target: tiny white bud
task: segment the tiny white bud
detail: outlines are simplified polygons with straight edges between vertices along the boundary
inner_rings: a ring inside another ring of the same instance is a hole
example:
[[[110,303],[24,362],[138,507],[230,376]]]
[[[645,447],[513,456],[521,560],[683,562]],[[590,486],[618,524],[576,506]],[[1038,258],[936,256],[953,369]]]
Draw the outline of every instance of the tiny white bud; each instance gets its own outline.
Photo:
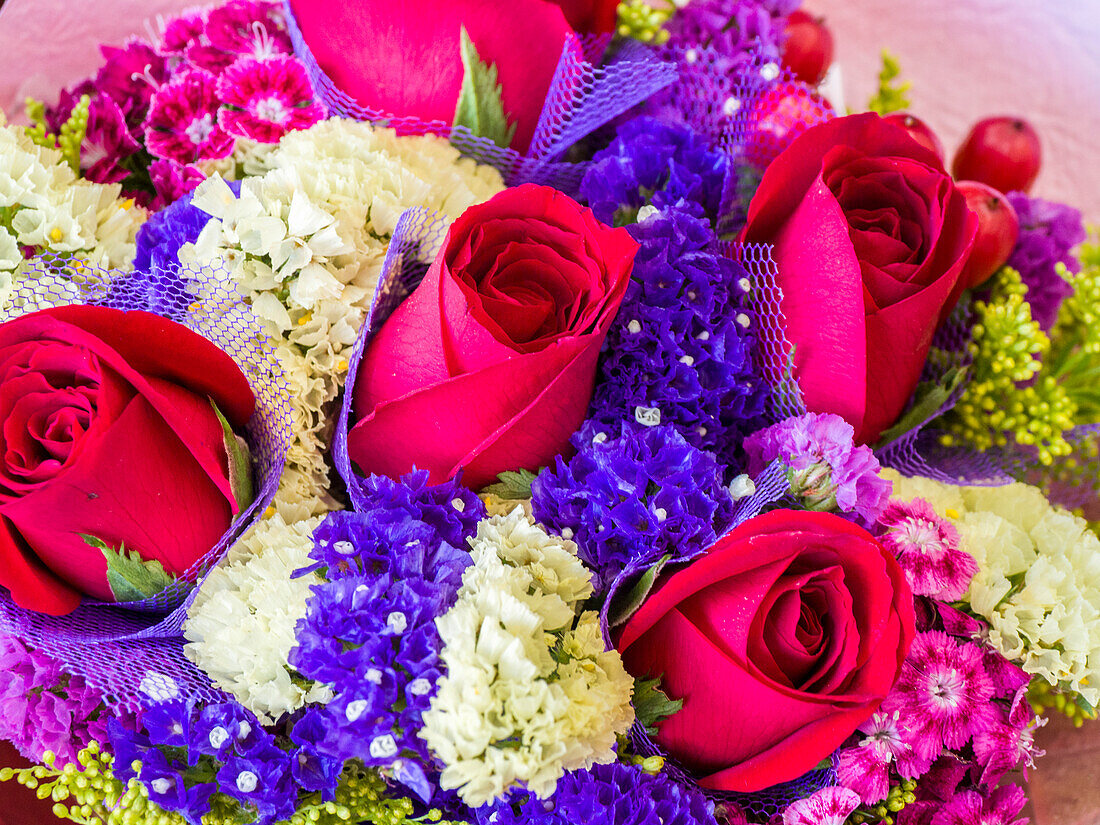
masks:
[[[708,341],[710,338],[710,334],[708,330],[704,330],[696,336],[697,340],[704,341]]]
[[[562,538],[567,540],[571,540],[574,535],[574,531],[570,527],[566,527],[562,529],[561,534]]]
[[[640,322],[635,319],[629,322],[627,326],[628,331],[632,334],[638,334],[642,328]]]
[[[699,56],[697,50],[693,49],[689,49],[684,56],[685,61],[689,64],[693,64],[697,62]]]
[[[748,328],[750,324],[750,319],[748,315],[744,313],[738,313],[735,318],[736,322],[744,328]]]
[[[462,513],[465,509],[465,502],[460,498],[457,497],[451,500],[451,506],[457,511]]]
[[[750,279],[746,277],[743,277],[738,280],[738,285],[741,290],[746,293],[751,292],[752,285]]]
[[[152,790],[159,794],[165,794],[171,789],[172,783],[170,779],[162,777],[155,779],[149,784]]]
[[[369,748],[370,757],[378,759],[389,758],[396,755],[398,751],[396,743],[392,735],[388,734],[384,734],[374,738],[371,742]]]
[[[427,679],[422,677],[414,680],[409,684],[409,689],[412,694],[418,696],[423,696],[430,692],[432,686],[430,681]]]
[[[658,522],[662,522],[667,519],[667,511],[663,508],[657,508],[654,510],[654,514]]]
[[[342,540],[334,543],[333,548],[336,552],[342,555],[353,555],[355,552],[355,547],[350,541]]]
[[[741,102],[738,98],[731,96],[724,101],[722,109],[725,115],[731,117],[739,111],[741,107]]]
[[[242,740],[248,737],[252,731],[252,728],[249,722],[245,721],[241,721],[238,725],[238,732],[237,736],[238,740]]]
[[[661,414],[659,408],[651,407],[645,407],[640,405],[635,407],[634,416],[637,423],[647,426],[658,426],[661,422]]]
[[[697,429],[697,434],[700,436],[705,436],[709,430],[704,426],[699,426]]]
[[[223,726],[215,726],[210,732],[208,737],[211,747],[218,749],[229,739],[229,733]]]
[[[387,617],[387,626],[395,633],[399,634],[404,632],[408,625],[407,617],[403,612],[397,611],[392,611]]]
[[[251,793],[257,788],[258,782],[258,778],[255,773],[246,770],[239,773],[236,779],[236,786],[239,791],[243,793]]]
[[[367,708],[368,704],[367,700],[358,699],[348,703],[345,711],[345,715],[349,722],[353,722],[360,718]]]
[[[637,218],[639,223],[647,221],[650,218],[656,215],[660,214],[660,210],[651,204],[646,204],[640,208],[637,214]]]
[[[608,434],[605,432],[599,432],[594,436],[592,440],[593,444],[600,444],[606,442],[608,439]]]
[[[768,62],[760,70],[761,77],[766,81],[771,81],[777,79],[780,74],[780,67],[775,62]]]
[[[746,474],[740,474],[731,481],[728,488],[732,498],[735,499],[745,498],[754,494],[756,490],[754,481]]]
[[[383,675],[381,670],[372,667],[367,670],[365,674],[366,680],[371,683],[377,685],[381,684]]]
[[[692,366],[694,363],[694,358],[690,355],[684,355],[680,357],[679,362],[688,366]]]

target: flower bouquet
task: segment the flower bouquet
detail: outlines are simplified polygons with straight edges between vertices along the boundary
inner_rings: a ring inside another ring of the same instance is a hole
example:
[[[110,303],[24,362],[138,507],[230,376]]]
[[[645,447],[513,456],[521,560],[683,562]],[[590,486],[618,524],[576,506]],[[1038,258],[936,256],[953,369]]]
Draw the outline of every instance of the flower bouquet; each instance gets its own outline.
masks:
[[[1100,259],[1074,208],[1027,195],[1039,166],[1038,139],[1022,118],[983,121],[947,169],[935,132],[910,113],[890,60],[870,111],[839,116],[828,99],[829,34],[791,0],[569,1],[420,3],[231,0],[163,21],[154,37],[105,48],[97,75],[27,108],[30,126],[0,126],[0,551],[0,732],[32,765],[0,768],[0,777],[31,788],[56,816],[83,823],[398,823],[678,825],[1017,825],[1026,798],[1017,778],[1040,754],[1033,735],[1052,709],[1083,723],[1100,701],[1100,542],[1094,526],[1097,467]]]

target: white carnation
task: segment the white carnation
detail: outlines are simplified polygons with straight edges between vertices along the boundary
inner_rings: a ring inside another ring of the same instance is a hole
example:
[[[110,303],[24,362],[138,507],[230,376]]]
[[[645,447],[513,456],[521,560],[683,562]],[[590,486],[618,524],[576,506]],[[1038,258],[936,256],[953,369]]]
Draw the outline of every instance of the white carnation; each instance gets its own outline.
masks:
[[[309,702],[328,702],[332,692],[324,685],[292,679],[288,656],[296,642],[295,625],[305,614],[311,585],[321,580],[314,574],[293,579],[294,572],[309,565],[313,530],[321,521],[320,516],[289,525],[278,513],[261,521],[232,548],[226,560],[206,577],[190,609],[183,630],[186,639],[185,654],[218,684],[268,725]]]
[[[963,546],[977,561],[980,568],[964,598],[971,610],[989,623],[988,641],[1004,655],[1020,663],[1025,671],[1079,694],[1094,707],[1100,702],[1100,540],[1082,519],[1052,505],[1038,488],[1019,483],[996,487],[952,486],[926,479],[895,478],[895,496],[905,500],[919,496],[947,506],[943,511],[956,520]]]
[[[517,507],[511,514],[484,519],[471,542],[473,565],[466,570],[456,604],[436,622],[445,646],[441,655],[447,668],[419,733],[445,766],[440,779],[443,788],[455,788],[470,806],[488,803],[519,784],[543,799],[551,795],[564,772],[613,761],[615,737],[629,728],[635,718],[630,699],[633,683],[615,650],[607,651],[595,612],[575,613],[580,602],[591,593],[590,575],[576,557],[574,543],[548,535]]]

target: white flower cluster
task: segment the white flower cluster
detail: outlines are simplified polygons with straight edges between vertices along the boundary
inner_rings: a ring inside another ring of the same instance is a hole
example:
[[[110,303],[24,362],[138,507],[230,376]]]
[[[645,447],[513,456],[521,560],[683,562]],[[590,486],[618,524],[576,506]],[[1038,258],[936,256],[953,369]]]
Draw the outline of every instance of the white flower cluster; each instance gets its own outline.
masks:
[[[331,509],[324,453],[333,417],[328,409],[344,383],[350,351],[371,302],[392,233],[401,214],[409,208],[424,207],[452,218],[504,188],[498,171],[463,158],[446,140],[435,136],[398,136],[391,130],[351,120],[331,119],[285,136],[276,149],[250,152],[233,163],[254,176],[243,179],[239,198],[217,174],[196,189],[193,204],[213,216],[195,243],[180,249],[180,262],[190,265],[224,261],[244,293],[277,342],[277,354],[291,383],[296,441],[291,445],[287,474],[275,506],[289,520]],[[423,261],[432,259],[438,250],[420,249]]]
[[[896,497],[907,501],[920,496],[956,522],[965,549],[976,559],[980,568],[964,598],[974,613],[990,622],[989,642],[1009,659],[1019,662],[1025,671],[1081,695],[1093,707],[1100,703],[1100,540],[1082,519],[1050,503],[1039,489],[1020,483],[997,487],[957,487],[922,478],[903,478],[892,473]]]
[[[190,609],[183,631],[188,642],[184,647],[185,654],[217,683],[267,724],[307,703],[331,701],[332,693],[326,686],[292,677],[287,657],[296,643],[295,626],[305,614],[311,585],[321,580],[314,574],[292,579],[293,572],[309,565],[313,531],[321,517],[289,525],[277,514],[261,521],[231,549],[227,559],[205,579]]]
[[[419,734],[445,765],[440,781],[443,788],[456,788],[464,801],[473,806],[484,804],[520,784],[543,799],[551,795],[564,772],[613,761],[616,736],[626,731],[635,719],[630,700],[633,684],[616,651],[606,651],[596,612],[576,612],[592,591],[591,575],[579,560],[573,542],[548,535],[518,508],[507,516],[493,516],[479,523],[477,538],[471,540],[473,565],[466,571],[456,604],[436,622],[445,645],[442,656],[447,669]]]
[[[4,126],[0,115],[0,302],[6,297],[14,281],[29,273],[20,247],[34,247],[37,251],[70,254],[91,264],[105,268],[120,267],[133,262],[137,230],[146,219],[146,212],[128,199],[120,200],[121,186],[117,184],[97,184],[80,178],[62,158],[60,151],[35,145],[20,126]]]

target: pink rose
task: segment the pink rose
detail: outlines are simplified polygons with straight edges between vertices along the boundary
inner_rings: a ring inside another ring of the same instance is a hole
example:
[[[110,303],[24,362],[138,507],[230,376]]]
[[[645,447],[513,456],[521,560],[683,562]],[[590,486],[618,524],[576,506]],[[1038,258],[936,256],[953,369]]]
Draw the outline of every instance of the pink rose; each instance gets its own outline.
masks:
[[[959,281],[976,236],[977,221],[936,155],[913,140],[905,130],[871,113],[835,119],[807,130],[768,167],[750,206],[744,241],[773,244],[788,340],[794,347],[794,372],[809,412],[838,413],[855,428],[857,443],[871,443],[899,417],[917,384],[936,329],[955,304],[965,285]]]
[[[593,390],[598,353],[627,287],[637,245],[625,229],[611,229],[563,193],[547,187],[526,185],[503,191],[484,204],[469,208],[451,227],[439,255],[413,294],[393,313],[367,348],[353,389],[355,423],[348,437],[349,456],[363,472],[397,477],[414,467],[430,470],[432,483],[438,483],[463,470],[463,482],[475,488],[493,481],[502,470],[537,469],[567,448],[569,438],[582,422]]]
[[[373,0],[334,2],[327,0],[292,0],[291,7],[303,36],[317,62],[337,87],[363,106],[400,118],[410,117],[452,125],[464,74],[460,53],[460,31],[465,27],[483,63],[496,65],[504,112],[518,127],[511,146],[524,152],[531,140],[568,36],[575,34],[570,22],[606,27],[608,3],[563,2],[562,6],[543,0],[515,0],[506,4],[491,0],[426,0],[416,3],[395,4]]]
[[[804,775],[827,757],[875,711],[894,685],[915,633],[913,597],[898,563],[869,532],[835,515],[817,512],[778,510],[749,520],[717,541],[704,556],[668,578],[627,622],[617,645],[628,671],[636,676],[660,676],[662,691],[684,701],[683,708],[660,724],[657,742],[683,765],[697,774],[702,787],[739,792],[753,792]]]
[[[256,401],[241,370],[229,356],[191,330],[153,314],[87,306],[72,306],[29,313],[0,325],[0,562],[0,581],[20,606],[53,614],[65,614],[77,608],[82,594],[114,601],[106,575],[106,556],[82,537],[92,535],[117,551],[122,547],[162,564],[168,574],[178,577],[218,542],[239,510],[231,485],[223,429],[211,404],[211,398],[233,426],[242,427],[251,415]]]

